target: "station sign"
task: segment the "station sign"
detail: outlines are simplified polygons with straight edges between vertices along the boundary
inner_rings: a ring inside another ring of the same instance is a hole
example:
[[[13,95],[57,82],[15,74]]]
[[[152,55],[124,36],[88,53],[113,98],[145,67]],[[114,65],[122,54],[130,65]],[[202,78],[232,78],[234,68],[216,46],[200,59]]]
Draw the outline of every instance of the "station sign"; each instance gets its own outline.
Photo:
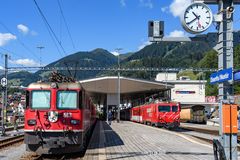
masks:
[[[7,80],[4,76],[1,80],[1,84],[4,88],[7,84]]]
[[[177,91],[174,93],[179,94],[195,94],[195,91]]]
[[[216,72],[210,75],[210,84],[220,83],[223,82],[227,81],[232,80],[232,68],[227,68],[229,69],[225,69],[218,72]]]
[[[240,81],[240,71],[237,71],[233,73],[233,77],[234,81]]]

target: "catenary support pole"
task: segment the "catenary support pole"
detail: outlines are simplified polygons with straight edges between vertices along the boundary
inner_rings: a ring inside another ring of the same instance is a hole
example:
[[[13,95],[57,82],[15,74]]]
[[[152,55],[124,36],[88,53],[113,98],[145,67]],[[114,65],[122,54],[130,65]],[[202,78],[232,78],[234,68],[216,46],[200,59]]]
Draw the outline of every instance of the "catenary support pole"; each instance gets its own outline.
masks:
[[[219,12],[222,16],[222,20],[218,25],[218,36],[219,34],[217,47],[218,53],[218,68],[219,70],[223,70],[229,68],[233,68],[233,14],[228,12],[227,8],[231,6],[233,6],[233,0],[221,0],[218,2],[219,8]],[[233,89],[233,80],[225,82],[219,84],[219,107],[220,127],[220,131],[219,129],[220,137],[220,141],[224,149],[226,157],[227,160],[237,160],[237,135],[235,134],[226,134],[222,132],[224,126],[223,125],[222,108],[224,103],[230,104],[234,102],[233,95],[234,94]]]

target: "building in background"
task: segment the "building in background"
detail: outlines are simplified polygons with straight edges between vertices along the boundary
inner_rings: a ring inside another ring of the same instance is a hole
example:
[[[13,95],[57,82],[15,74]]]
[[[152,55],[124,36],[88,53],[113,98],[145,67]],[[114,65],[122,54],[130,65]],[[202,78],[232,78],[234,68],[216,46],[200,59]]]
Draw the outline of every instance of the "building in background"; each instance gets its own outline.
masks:
[[[191,79],[187,76],[178,77],[180,78],[178,80],[177,78],[177,74],[175,73],[158,73],[155,80],[158,81],[162,82],[166,84],[173,84],[174,86],[175,87],[171,89],[171,100],[179,102],[183,104],[186,103],[192,103],[194,104],[205,103],[205,85],[207,81],[205,80],[189,80]]]

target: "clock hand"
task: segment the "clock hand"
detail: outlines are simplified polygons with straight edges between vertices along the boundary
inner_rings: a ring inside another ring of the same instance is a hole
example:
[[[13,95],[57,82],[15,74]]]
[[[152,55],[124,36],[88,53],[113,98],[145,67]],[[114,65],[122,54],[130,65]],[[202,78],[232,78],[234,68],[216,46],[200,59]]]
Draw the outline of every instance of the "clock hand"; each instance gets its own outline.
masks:
[[[189,24],[190,24],[198,19],[198,17],[196,17],[196,18],[189,22],[186,23]]]
[[[194,12],[192,12],[197,19],[199,20],[200,19],[200,15],[198,15]]]
[[[190,24],[196,20],[199,20],[200,18],[200,14],[199,16],[197,15],[193,12],[192,12],[195,16],[196,18],[186,24]]]
[[[198,15],[194,13],[196,12],[192,12],[196,18],[199,18],[199,16],[196,16]]]

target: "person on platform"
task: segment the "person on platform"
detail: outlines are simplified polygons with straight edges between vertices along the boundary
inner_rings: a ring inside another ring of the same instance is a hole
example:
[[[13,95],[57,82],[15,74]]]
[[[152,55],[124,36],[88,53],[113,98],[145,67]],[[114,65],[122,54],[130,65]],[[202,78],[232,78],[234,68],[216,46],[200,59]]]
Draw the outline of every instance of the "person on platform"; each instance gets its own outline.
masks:
[[[17,121],[19,117],[19,113],[18,104],[17,102],[13,102],[12,105],[11,103],[13,112],[12,122],[14,126],[14,130],[17,131],[18,131],[18,125]]]
[[[108,116],[108,121],[109,125],[111,125],[112,117],[112,113],[113,112],[109,111]]]

